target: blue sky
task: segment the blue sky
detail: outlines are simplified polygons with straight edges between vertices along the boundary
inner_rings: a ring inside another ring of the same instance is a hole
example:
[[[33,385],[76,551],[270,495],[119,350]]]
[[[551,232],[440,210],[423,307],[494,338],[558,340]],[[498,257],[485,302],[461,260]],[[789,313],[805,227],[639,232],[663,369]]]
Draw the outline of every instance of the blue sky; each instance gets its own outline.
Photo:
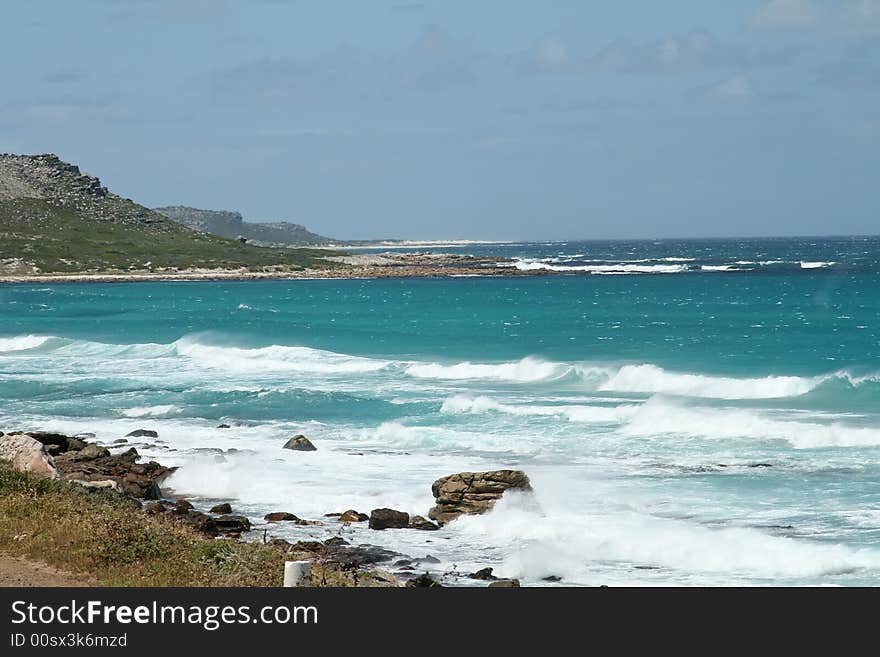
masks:
[[[0,152],[55,152],[101,178],[114,191],[150,206],[172,204],[238,210],[249,220],[291,220],[333,237],[548,239],[878,233],[880,219],[880,0],[473,1],[91,0],[4,3],[0,28]]]

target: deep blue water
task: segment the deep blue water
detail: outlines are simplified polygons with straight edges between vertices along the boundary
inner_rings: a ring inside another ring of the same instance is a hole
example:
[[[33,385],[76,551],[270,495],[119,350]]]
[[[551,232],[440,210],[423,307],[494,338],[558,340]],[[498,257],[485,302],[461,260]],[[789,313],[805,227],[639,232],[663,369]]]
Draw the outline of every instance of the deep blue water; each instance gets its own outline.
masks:
[[[282,506],[306,518],[351,508],[395,507],[424,514],[431,504],[430,482],[448,472],[521,466],[533,478],[540,510],[512,497],[496,513],[452,524],[442,547],[406,532],[381,534],[381,541],[408,553],[428,550],[445,560],[441,567],[486,565],[534,584],[550,573],[576,584],[621,583],[879,583],[880,570],[880,237],[788,240],[589,242],[460,246],[447,251],[514,257],[519,269],[555,269],[559,275],[539,277],[32,285],[0,285],[0,429],[39,428],[93,432],[108,442],[138,427],[157,428],[162,442],[140,448],[149,456],[184,465],[171,483],[180,491],[206,499],[230,499],[256,519]],[[303,431],[320,446],[308,457],[279,450],[290,433]],[[203,458],[204,447],[252,449],[218,464]],[[321,536],[336,527],[277,530]],[[349,529],[359,540],[380,541],[370,530]],[[236,425],[230,430],[214,429],[220,421]]]

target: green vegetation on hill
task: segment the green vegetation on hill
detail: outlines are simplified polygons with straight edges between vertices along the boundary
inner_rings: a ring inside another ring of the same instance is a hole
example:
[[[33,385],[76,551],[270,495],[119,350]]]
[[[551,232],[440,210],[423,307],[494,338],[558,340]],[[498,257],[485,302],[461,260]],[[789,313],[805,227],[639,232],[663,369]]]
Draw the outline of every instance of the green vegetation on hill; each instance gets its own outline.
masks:
[[[64,162],[54,155],[20,155],[0,154],[0,274],[95,272],[139,270],[233,269],[293,271],[308,268],[327,268],[334,265],[323,259],[327,251],[296,248],[277,249],[260,247],[232,239],[192,231],[156,212],[110,192],[96,177],[82,173],[78,167]]]
[[[330,255],[327,251],[310,249],[277,249],[251,246],[237,241],[191,231],[170,221],[159,223],[125,223],[90,218],[75,209],[57,206],[49,200],[25,198],[0,201],[0,269],[12,273],[29,273],[35,266],[40,273],[142,269],[237,268],[260,269],[270,267],[292,270],[307,268],[325,268],[330,265],[323,257]]]
[[[224,539],[209,539],[196,534],[192,529],[170,519],[149,516],[139,511],[136,502],[110,491],[88,490],[77,484],[40,478],[13,470],[0,460],[0,553],[34,558],[71,572],[84,575],[99,585],[122,586],[281,586],[285,553],[270,546]]]

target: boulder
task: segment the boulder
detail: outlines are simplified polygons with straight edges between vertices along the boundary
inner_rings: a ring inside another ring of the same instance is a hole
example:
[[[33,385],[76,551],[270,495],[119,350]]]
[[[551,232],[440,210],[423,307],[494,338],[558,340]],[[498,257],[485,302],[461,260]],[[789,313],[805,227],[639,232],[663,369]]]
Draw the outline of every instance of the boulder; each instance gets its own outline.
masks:
[[[138,429],[126,434],[126,437],[141,437],[158,438],[158,433],[153,430]]]
[[[506,490],[532,491],[528,477],[524,472],[516,470],[499,470],[486,472],[464,472],[443,477],[435,481],[432,486],[432,492],[435,498],[436,504],[429,512],[429,518],[444,524],[464,514],[481,514],[491,509]]]
[[[269,522],[276,522],[289,521],[296,522],[300,520],[297,516],[291,513],[285,512],[272,512],[265,515],[264,519]]]
[[[232,533],[239,534],[250,530],[250,523],[246,516],[240,515],[226,514],[213,518],[208,517],[214,524],[219,533]]]
[[[78,451],[76,455],[71,458],[77,460],[90,460],[105,457],[110,455],[109,449],[96,444],[92,443],[86,445]]]
[[[487,587],[504,588],[516,588],[520,587],[519,580],[515,579],[500,579],[492,582]]]
[[[300,434],[298,434],[289,439],[283,447],[284,449],[288,449],[296,451],[316,451],[317,448],[304,436]]]
[[[186,514],[190,511],[194,509],[194,506],[188,501],[184,499],[179,499],[175,502],[173,511],[177,514],[182,515]]]
[[[409,514],[407,513],[386,508],[379,508],[372,511],[369,518],[369,528],[376,530],[407,528],[409,525]]]
[[[369,520],[369,516],[352,509],[349,509],[338,516],[339,522],[363,522]]]
[[[220,514],[230,514],[232,511],[231,505],[228,503],[223,503],[213,506],[210,510],[211,513]]]
[[[416,515],[411,517],[409,525],[409,528],[420,530],[428,530],[430,531],[439,529],[439,525],[421,516]]]
[[[468,575],[468,578],[477,580],[490,581],[494,581],[499,579],[493,575],[493,569],[490,567],[486,567]]]
[[[52,456],[48,454],[43,443],[26,434],[7,434],[0,438],[0,460],[9,461],[15,470],[26,472],[52,479],[59,478],[59,472]]]
[[[437,587],[442,587],[442,585],[429,574],[425,573],[406,582],[406,587],[426,587],[430,588]]]
[[[135,449],[131,448],[119,454],[112,455],[104,448],[90,444],[81,450],[64,452],[55,458],[55,464],[62,478],[69,480],[94,481],[111,480],[116,481],[124,493],[134,497],[153,500],[161,499],[160,482],[174,471],[174,468],[169,468],[152,461],[147,463],[138,463],[139,455]],[[92,458],[82,458],[83,451]]]

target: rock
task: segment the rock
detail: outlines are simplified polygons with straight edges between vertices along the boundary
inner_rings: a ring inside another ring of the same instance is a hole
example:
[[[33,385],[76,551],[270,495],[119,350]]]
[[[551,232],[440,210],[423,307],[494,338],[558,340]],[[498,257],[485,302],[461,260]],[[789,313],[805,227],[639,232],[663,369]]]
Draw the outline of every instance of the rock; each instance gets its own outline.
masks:
[[[71,480],[73,484],[74,482],[88,489],[96,489],[111,490],[117,492],[123,492],[121,487],[117,481],[107,479],[109,480],[88,481],[78,480]]]
[[[133,497],[154,500],[161,499],[160,482],[175,470],[152,461],[147,463],[137,463],[139,456],[135,449],[131,448],[122,453],[113,455],[104,448],[90,444],[81,450],[66,452],[55,458],[55,465],[63,479],[71,480],[93,481],[110,480],[116,481],[124,493]],[[82,458],[83,452],[92,458]]]
[[[209,536],[215,536],[222,531],[226,533],[241,533],[232,529],[225,529],[221,530],[218,526],[217,519],[211,517],[199,511],[191,511],[179,517],[182,522],[189,525],[194,529],[199,532]],[[230,527],[233,526],[230,522]]]
[[[109,450],[104,447],[103,447],[93,443],[86,445],[81,449],[78,452],[73,458],[76,460],[90,460],[109,456],[110,454]]]
[[[45,445],[27,434],[7,434],[0,438],[0,459],[9,461],[15,470],[53,479],[57,479],[59,475],[57,467],[52,456],[47,453]]]
[[[352,509],[349,509],[338,516],[339,522],[363,522],[369,520],[369,515],[358,512]]]
[[[144,512],[148,515],[154,516],[159,515],[167,511],[166,505],[160,501],[156,501],[152,502],[148,502],[143,508]]]
[[[194,506],[188,501],[184,499],[178,499],[174,505],[174,512],[181,515],[186,514],[190,511],[194,509]]]
[[[317,448],[304,436],[300,434],[298,434],[289,439],[283,447],[284,449],[288,449],[296,451],[316,451]]]
[[[231,427],[230,425],[226,424],[221,424],[216,427],[218,429],[230,429]]]
[[[520,587],[519,580],[515,579],[500,579],[490,583],[487,587],[504,588],[516,588]]]
[[[126,434],[126,437],[141,437],[158,438],[158,433],[153,430],[138,429]]]
[[[324,545],[335,547],[349,545],[349,542],[345,539],[339,536],[335,536],[328,539],[324,541]]]
[[[128,443],[128,440],[124,438],[122,438],[114,440],[112,444],[117,445],[125,444]]]
[[[385,508],[381,508],[372,510],[369,519],[369,528],[376,530],[407,528],[409,525],[409,514],[407,513]]]
[[[439,525],[424,518],[424,517],[416,515],[410,519],[409,528],[420,530],[439,530]]]
[[[500,470],[485,472],[464,472],[443,477],[435,481],[431,487],[437,504],[429,511],[429,518],[442,523],[450,522],[463,514],[480,514],[490,510],[505,491],[511,489],[525,491],[532,491],[528,477],[524,472],[516,470]]]
[[[562,577],[554,575],[550,575],[542,578],[542,581],[555,583],[558,582],[562,581]]]
[[[225,514],[212,519],[219,533],[242,533],[250,530],[250,523],[246,516],[240,515]]]
[[[51,432],[34,431],[26,434],[33,438],[44,445],[50,453],[59,453],[71,450],[78,450],[83,448],[86,444],[82,439],[75,437],[69,437],[65,435]]]
[[[230,514],[232,511],[231,505],[228,503],[223,503],[213,506],[210,510],[211,513],[220,514]]]
[[[486,567],[468,575],[467,577],[471,579],[487,581],[494,581],[499,579],[493,575],[493,568],[489,567]]]
[[[429,574],[425,573],[408,581],[405,587],[442,587],[442,585]]]
[[[285,512],[273,512],[265,515],[264,519],[269,522],[275,522],[288,521],[297,522],[301,520],[295,515],[291,513]]]

